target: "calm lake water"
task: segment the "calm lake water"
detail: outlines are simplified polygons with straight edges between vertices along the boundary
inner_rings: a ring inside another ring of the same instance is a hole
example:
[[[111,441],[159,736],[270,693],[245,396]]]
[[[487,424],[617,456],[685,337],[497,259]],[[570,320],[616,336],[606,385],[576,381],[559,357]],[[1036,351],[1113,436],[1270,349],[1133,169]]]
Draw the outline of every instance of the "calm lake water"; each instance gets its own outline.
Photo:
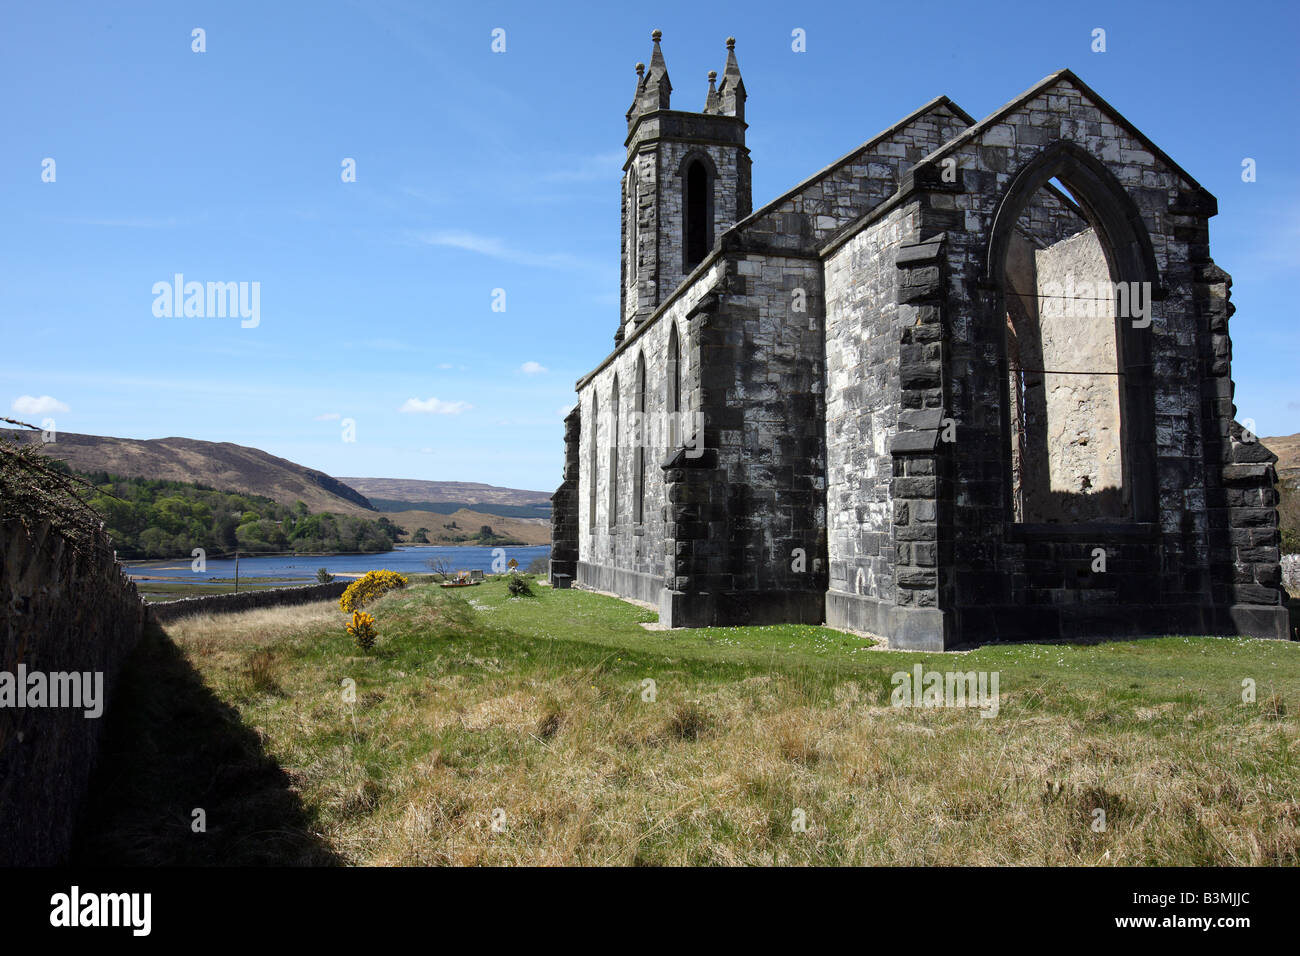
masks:
[[[490,572],[497,552],[504,552],[503,561],[516,560],[522,572],[535,558],[548,556],[549,546],[506,547],[502,548],[451,546],[406,546],[391,551],[373,554],[322,556],[287,556],[239,557],[239,579],[267,578],[282,579],[314,579],[318,568],[324,567],[332,574],[362,574],[371,570],[387,569],[406,574],[430,573],[427,560],[442,560],[449,571],[476,570]],[[192,583],[234,578],[235,563],[234,559],[208,559],[205,572],[193,572],[190,558],[129,564],[126,569],[132,577],[147,578],[177,579]]]

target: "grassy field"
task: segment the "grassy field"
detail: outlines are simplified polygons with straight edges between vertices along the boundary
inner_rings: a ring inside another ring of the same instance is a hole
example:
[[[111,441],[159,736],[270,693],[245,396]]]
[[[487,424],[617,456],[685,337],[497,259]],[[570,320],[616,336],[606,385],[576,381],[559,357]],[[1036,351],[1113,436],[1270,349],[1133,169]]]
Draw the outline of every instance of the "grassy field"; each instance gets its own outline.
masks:
[[[1090,645],[1013,645],[943,656],[881,651],[865,639],[824,628],[792,626],[675,631],[646,629],[654,613],[598,594],[535,588],[535,596],[514,598],[497,581],[457,594],[422,583],[374,603],[380,642],[368,655],[352,646],[333,603],[185,619],[151,635],[132,663],[115,713],[76,863],[591,864],[1297,864],[1300,858],[1300,645],[1240,639],[1173,638]],[[928,670],[998,672],[1001,708],[991,719],[973,709],[891,707],[892,675],[918,665]],[[1246,679],[1255,681],[1257,699],[1243,702]],[[205,814],[206,832],[194,833],[195,809]]]

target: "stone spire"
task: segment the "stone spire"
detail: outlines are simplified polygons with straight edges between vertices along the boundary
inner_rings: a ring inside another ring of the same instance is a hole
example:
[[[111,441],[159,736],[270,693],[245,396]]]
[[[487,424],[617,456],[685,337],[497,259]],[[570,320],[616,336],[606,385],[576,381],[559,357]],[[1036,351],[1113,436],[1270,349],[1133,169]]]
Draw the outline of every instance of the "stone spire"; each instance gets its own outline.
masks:
[[[638,108],[645,86],[645,64],[639,61],[635,66],[635,70],[638,78],[633,100],[626,113],[627,119],[630,125],[635,117],[639,112]]]
[[[670,109],[671,83],[669,79],[665,61],[660,45],[662,32],[657,29],[652,32],[653,49],[649,67],[643,82],[639,87],[636,105],[638,114],[660,109]]]
[[[720,103],[717,91],[715,85],[717,75],[717,71],[709,71],[708,76],[709,86],[704,109],[704,113],[715,114],[719,112]]]
[[[721,84],[718,89],[718,96],[721,102],[720,112],[724,115],[734,116],[743,121],[746,94],[734,50],[736,41],[734,37],[728,37],[726,43],[728,54]]]

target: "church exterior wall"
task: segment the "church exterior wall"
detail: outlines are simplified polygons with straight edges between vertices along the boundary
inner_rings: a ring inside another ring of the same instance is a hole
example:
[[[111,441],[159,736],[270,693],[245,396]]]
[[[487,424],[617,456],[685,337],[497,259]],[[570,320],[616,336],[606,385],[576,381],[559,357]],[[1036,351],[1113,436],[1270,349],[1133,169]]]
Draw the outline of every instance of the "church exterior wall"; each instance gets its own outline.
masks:
[[[1076,89],[1059,84],[951,153],[962,176],[956,189],[928,188],[923,232],[946,233],[945,266],[949,277],[944,299],[946,408],[958,424],[958,440],[946,450],[953,477],[951,525],[939,533],[951,543],[951,574],[939,597],[950,627],[965,640],[1234,630],[1246,619],[1261,636],[1286,636],[1285,614],[1276,591],[1264,592],[1276,551],[1275,521],[1255,506],[1273,495],[1261,449],[1234,440],[1228,362],[1216,359],[1216,339],[1226,343],[1226,300],[1214,316],[1214,279],[1222,274],[1209,258],[1208,223],[1213,203]],[[1125,526],[1013,527],[1008,516],[1004,371],[1002,328],[994,297],[982,292],[995,216],[1014,175],[1052,143],[1070,142],[1100,161],[1130,198],[1149,237],[1157,276],[1152,325],[1141,331],[1125,328],[1129,398],[1125,413],[1135,518]],[[1229,608],[1242,599],[1271,603],[1271,609]],[[1098,547],[1106,553],[1106,573],[1092,570]],[[1224,479],[1242,482],[1244,495],[1227,494]],[[1269,541],[1258,549],[1244,542]]]
[[[578,559],[576,583],[657,604],[666,574],[666,494],[663,464],[668,451],[670,422],[666,407],[667,358],[670,328],[676,323],[681,357],[682,405],[688,415],[699,407],[699,362],[698,333],[685,316],[723,275],[723,267],[716,263],[672,301],[602,367],[581,382],[577,397],[582,430],[578,458]],[[636,441],[632,424],[637,356],[644,355],[646,365],[645,466],[643,521],[639,524],[632,520]],[[620,390],[620,445],[617,459],[618,519],[610,530],[610,481],[611,393],[616,375]],[[596,521],[591,523],[590,505],[592,442],[596,442]],[[593,395],[599,403],[598,432],[592,429],[591,412]]]
[[[751,248],[813,252],[837,230],[870,212],[893,194],[907,169],[970,125],[949,104],[941,103],[897,126],[796,189],[790,195],[768,205],[743,225],[744,241]]]
[[[814,259],[749,253],[729,256],[726,290],[716,314],[715,344],[702,368],[701,396],[709,447],[716,447],[730,489],[727,508],[733,563],[730,576],[732,590],[745,593],[806,592],[809,614],[820,620],[821,594],[825,589],[824,364],[821,357],[824,313],[821,261]]]
[[[899,246],[915,237],[918,224],[913,210],[900,206],[854,236],[827,258],[826,387],[827,509],[829,564],[828,624],[888,634],[894,599],[895,556],[894,515],[890,491],[893,469],[891,446],[900,413],[899,363],[901,338],[897,257]]]

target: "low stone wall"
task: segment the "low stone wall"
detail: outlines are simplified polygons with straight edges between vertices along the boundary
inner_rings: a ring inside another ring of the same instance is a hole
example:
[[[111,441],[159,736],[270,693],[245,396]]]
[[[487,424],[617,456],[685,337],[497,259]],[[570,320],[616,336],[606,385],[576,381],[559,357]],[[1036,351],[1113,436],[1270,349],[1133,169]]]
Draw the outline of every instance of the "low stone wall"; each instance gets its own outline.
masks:
[[[267,607],[294,605],[339,598],[352,581],[338,580],[330,583],[288,588],[280,588],[187,598],[169,602],[148,604],[148,611],[156,622],[165,623],[184,617],[204,613],[229,613]]]
[[[19,519],[0,523],[0,680],[7,685],[0,697],[0,866],[54,865],[65,861],[98,751],[106,708],[113,701],[119,670],[143,632],[146,610],[134,584],[124,575],[102,531],[74,541],[46,523],[32,528]],[[42,697],[37,696],[40,681],[46,682]],[[21,693],[24,706],[16,706]]]

